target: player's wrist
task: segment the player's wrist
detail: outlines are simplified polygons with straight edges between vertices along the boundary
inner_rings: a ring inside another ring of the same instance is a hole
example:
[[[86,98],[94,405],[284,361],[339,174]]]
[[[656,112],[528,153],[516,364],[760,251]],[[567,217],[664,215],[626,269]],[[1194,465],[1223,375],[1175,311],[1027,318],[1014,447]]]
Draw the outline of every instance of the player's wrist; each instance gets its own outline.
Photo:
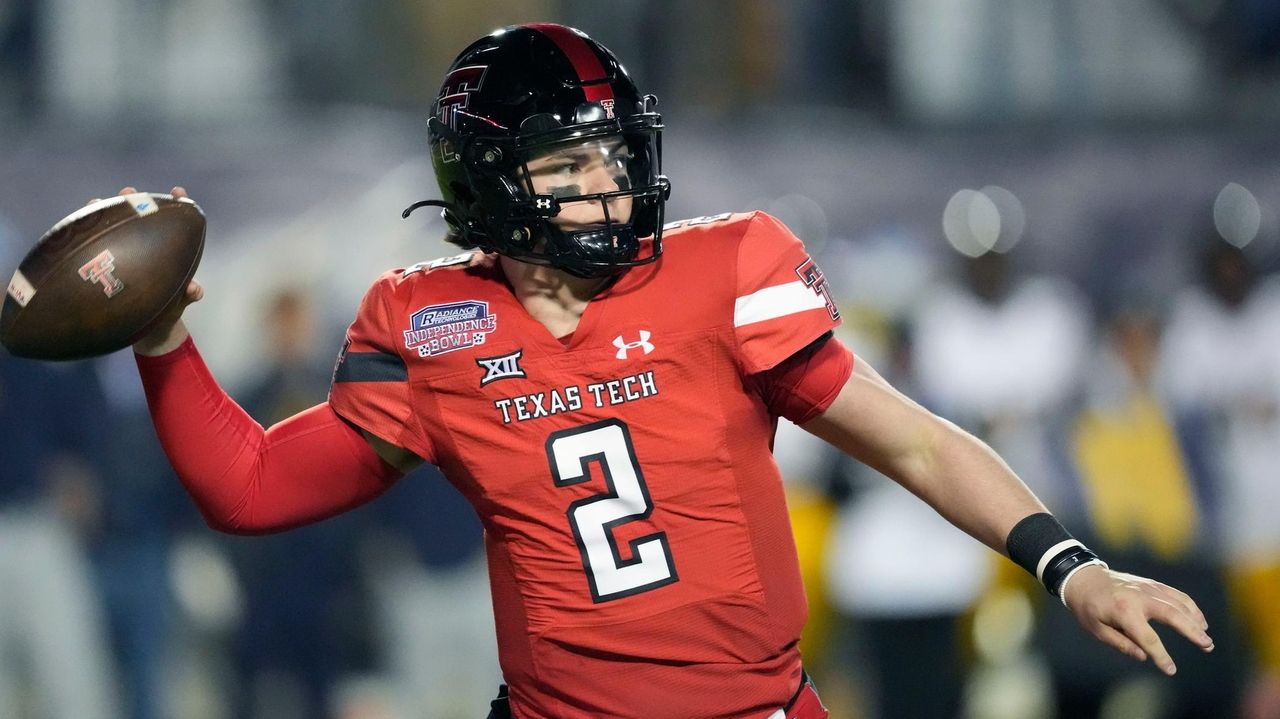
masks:
[[[1059,585],[1057,594],[1063,606],[1070,610],[1071,607],[1067,599],[1069,583],[1078,576],[1087,576],[1090,572],[1081,570],[1087,570],[1091,567],[1095,567],[1100,570],[1105,570],[1109,568],[1106,562],[1100,559],[1094,558],[1076,566],[1065,575]]]
[[[178,319],[174,322],[165,326],[156,328],[140,339],[132,345],[135,353],[142,356],[151,357],[156,357],[168,354],[180,348],[191,335],[182,320]]]
[[[1049,513],[1036,513],[1028,516],[1018,522],[1010,532],[1006,542],[1006,548],[1010,558],[1037,578],[1050,594],[1062,600],[1067,581],[1084,567],[1096,565],[1107,566],[1097,555],[1076,539]]]

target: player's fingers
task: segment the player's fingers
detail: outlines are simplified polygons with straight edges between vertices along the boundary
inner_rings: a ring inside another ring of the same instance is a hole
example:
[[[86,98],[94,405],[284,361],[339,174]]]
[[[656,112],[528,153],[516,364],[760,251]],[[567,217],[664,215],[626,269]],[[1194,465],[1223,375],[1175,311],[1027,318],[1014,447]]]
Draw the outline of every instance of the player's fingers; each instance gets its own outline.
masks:
[[[180,186],[174,186],[171,190],[170,194],[175,198],[183,198],[188,197],[188,194],[184,187]]]
[[[1099,624],[1095,630],[1095,634],[1099,640],[1120,652],[1141,662],[1147,660],[1147,655],[1145,651],[1121,632],[1104,624]]]
[[[1156,582],[1152,582],[1141,589],[1147,596],[1148,601],[1153,601],[1170,606],[1173,610],[1186,617],[1195,625],[1201,629],[1205,629],[1202,616],[1195,605],[1186,597],[1170,587]]]
[[[1166,674],[1172,676],[1176,671],[1176,666],[1156,633],[1141,614],[1135,614],[1116,627],[1141,648],[1152,660],[1155,665]]]
[[[1148,616],[1172,627],[1194,644],[1206,651],[1212,650],[1214,643],[1208,634],[1202,629],[1199,621],[1181,608],[1170,602],[1154,598],[1150,598],[1147,604],[1147,612]]]
[[[189,304],[200,301],[203,298],[204,292],[202,285],[196,280],[192,279],[189,283],[185,291],[186,303]]]
[[[1198,622],[1202,630],[1208,630],[1208,623],[1203,613],[1196,603],[1189,595],[1173,587],[1160,583],[1156,583],[1156,587],[1162,592],[1164,597],[1181,608],[1189,615]]]
[[[136,188],[130,186],[126,186],[117,193],[118,196],[133,194],[137,192]]]

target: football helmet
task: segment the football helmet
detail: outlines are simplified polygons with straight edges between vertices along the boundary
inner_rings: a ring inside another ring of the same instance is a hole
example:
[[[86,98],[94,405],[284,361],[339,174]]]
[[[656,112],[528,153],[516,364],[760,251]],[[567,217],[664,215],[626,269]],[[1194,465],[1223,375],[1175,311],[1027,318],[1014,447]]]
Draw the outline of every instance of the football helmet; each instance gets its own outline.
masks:
[[[533,263],[550,265],[581,277],[603,277],[656,260],[660,254],[664,206],[671,183],[661,173],[661,120],[654,95],[642,95],[610,50],[573,28],[543,23],[504,28],[474,42],[460,53],[448,70],[428,121],[428,140],[442,199],[414,203],[403,216],[424,205],[439,206],[451,229],[451,241]]]

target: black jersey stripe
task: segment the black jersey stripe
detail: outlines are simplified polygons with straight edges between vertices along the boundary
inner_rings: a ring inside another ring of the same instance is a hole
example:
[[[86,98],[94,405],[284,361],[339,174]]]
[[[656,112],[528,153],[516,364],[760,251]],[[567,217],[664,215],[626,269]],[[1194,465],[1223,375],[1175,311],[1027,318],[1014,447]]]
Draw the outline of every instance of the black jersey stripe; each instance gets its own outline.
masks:
[[[399,382],[407,381],[408,377],[406,365],[398,355],[382,352],[346,352],[335,372],[334,382]]]

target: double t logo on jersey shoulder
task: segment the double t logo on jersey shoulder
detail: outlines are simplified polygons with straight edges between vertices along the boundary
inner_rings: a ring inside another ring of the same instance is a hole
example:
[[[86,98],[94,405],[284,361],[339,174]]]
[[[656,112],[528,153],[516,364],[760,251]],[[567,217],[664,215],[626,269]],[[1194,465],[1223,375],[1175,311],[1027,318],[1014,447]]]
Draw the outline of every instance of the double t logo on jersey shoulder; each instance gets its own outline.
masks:
[[[525,378],[526,374],[519,365],[519,361],[522,355],[522,349],[506,355],[484,358],[475,358],[477,365],[485,369],[485,373],[480,382],[482,387],[491,382],[503,379],[516,378]]]
[[[805,261],[796,267],[796,273],[807,287],[811,288],[814,292],[822,298],[830,316],[833,321],[840,319],[840,312],[830,293],[829,286],[824,274],[812,258],[806,257]]]

